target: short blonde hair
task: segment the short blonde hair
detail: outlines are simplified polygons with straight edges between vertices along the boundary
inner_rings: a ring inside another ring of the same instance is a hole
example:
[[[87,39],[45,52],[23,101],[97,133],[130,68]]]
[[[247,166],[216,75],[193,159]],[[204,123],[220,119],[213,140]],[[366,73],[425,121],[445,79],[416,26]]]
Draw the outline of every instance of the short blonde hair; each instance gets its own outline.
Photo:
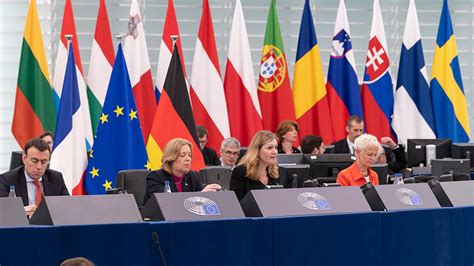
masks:
[[[259,162],[259,152],[263,146],[273,140],[277,140],[277,137],[272,132],[265,130],[261,130],[256,133],[252,139],[250,145],[249,145],[246,153],[239,163],[246,166],[247,174],[248,178],[255,181],[259,180],[258,174]],[[272,178],[277,179],[279,176],[278,164],[273,165],[269,165],[267,169],[268,173]]]
[[[368,146],[375,146],[379,149],[381,146],[378,141],[376,137],[370,134],[363,134],[354,140],[354,149],[362,152],[366,150]]]
[[[283,136],[292,129],[290,128],[293,127],[294,127],[297,132],[299,132],[299,128],[298,124],[294,121],[286,120],[282,121],[281,121],[278,126],[276,132],[276,136],[278,141],[281,142],[283,141]]]
[[[178,158],[181,152],[181,148],[186,145],[190,147],[191,153],[193,149],[193,146],[191,142],[185,139],[179,138],[175,138],[171,140],[165,145],[165,147],[163,152],[163,156],[161,160],[162,164],[162,169],[166,172],[170,174],[172,171],[172,165],[174,161]]]

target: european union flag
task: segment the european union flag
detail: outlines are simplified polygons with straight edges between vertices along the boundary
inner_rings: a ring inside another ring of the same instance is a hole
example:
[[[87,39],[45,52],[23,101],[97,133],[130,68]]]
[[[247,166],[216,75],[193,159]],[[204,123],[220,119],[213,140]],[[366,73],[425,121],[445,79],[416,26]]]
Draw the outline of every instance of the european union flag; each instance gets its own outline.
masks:
[[[139,119],[133,94],[130,80],[121,44],[119,44],[117,53],[108,88],[93,147],[89,154],[89,160],[84,183],[87,194],[105,194],[106,190],[114,187],[116,174],[121,170],[132,169],[141,169],[148,168],[147,157],[144,141],[141,131]]]

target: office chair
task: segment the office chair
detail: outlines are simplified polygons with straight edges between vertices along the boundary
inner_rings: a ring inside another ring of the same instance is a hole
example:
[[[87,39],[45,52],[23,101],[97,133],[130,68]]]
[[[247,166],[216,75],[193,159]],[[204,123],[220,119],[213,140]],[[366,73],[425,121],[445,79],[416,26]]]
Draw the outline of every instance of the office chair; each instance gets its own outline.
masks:
[[[134,170],[125,170],[119,171],[116,177],[116,184],[117,188],[124,190],[128,193],[130,193],[134,196],[138,206],[142,206],[143,202],[144,195],[146,190],[146,178],[149,172],[150,171],[139,169]]]
[[[204,168],[199,171],[200,179],[201,182],[203,186],[214,183],[219,185],[225,189],[228,190],[230,189],[230,183],[231,171],[230,167],[220,166],[209,166],[205,168]]]

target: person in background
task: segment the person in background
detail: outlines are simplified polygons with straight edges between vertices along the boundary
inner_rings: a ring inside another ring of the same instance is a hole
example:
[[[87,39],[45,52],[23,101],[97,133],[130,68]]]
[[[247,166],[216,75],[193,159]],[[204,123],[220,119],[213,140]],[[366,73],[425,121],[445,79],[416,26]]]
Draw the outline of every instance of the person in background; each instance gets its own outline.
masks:
[[[354,140],[363,134],[364,126],[364,124],[363,119],[356,115],[351,115],[348,119],[346,126],[346,132],[348,133],[347,137],[343,139],[333,143],[334,147],[334,152],[337,153],[349,153],[354,154]]]
[[[379,185],[379,181],[378,176],[376,172],[370,169],[370,166],[376,162],[379,151],[380,144],[375,136],[368,134],[363,134],[357,138],[354,143],[355,154],[356,160],[352,165],[345,169],[340,172],[337,177],[337,182],[342,186],[361,186],[370,181],[373,185]]]
[[[299,128],[297,123],[293,121],[285,120],[278,125],[276,132],[276,135],[279,143],[277,149],[279,154],[285,154],[302,153],[299,149],[292,145],[297,141],[298,137]]]
[[[311,135],[307,135],[302,138],[301,143],[301,149],[302,153],[307,154],[311,154],[315,155],[324,154],[325,150],[325,148],[322,137],[321,136]]]
[[[7,172],[0,175],[0,197],[8,197],[11,185],[15,187],[16,196],[22,198],[26,214],[30,216],[32,215],[41,201],[43,195],[48,196],[69,196],[63,177],[61,173],[48,168],[51,152],[50,147],[44,140],[37,138],[28,141],[25,145],[22,160],[24,165]]]
[[[221,162],[215,150],[206,146],[208,142],[208,133],[207,129],[203,126],[201,125],[196,126],[200,149],[201,150],[205,163],[206,166],[216,166],[221,165]]]
[[[269,185],[278,185],[277,180],[279,176],[279,171],[277,159],[277,148],[278,144],[276,136],[270,131],[263,130],[256,133],[251,142],[246,153],[240,162],[238,166],[233,169],[230,181],[230,190],[234,190],[239,201],[251,190],[258,189],[265,189]]]
[[[384,163],[388,164],[389,174],[399,173],[406,168],[407,164],[407,159],[405,153],[404,147],[402,145],[398,145],[389,137],[381,137],[381,145],[382,149],[380,151],[377,159],[377,163]]]
[[[50,146],[50,150],[52,151],[53,147],[54,136],[53,133],[49,132],[45,132],[38,137],[43,140]]]
[[[169,181],[171,192],[193,192],[200,191],[204,192],[217,191],[221,189],[220,185],[216,184],[210,184],[202,188],[198,172],[191,170],[192,154],[192,144],[190,141],[180,138],[176,138],[169,141],[165,146],[162,159],[162,168],[158,170],[149,173],[146,179],[146,189],[143,202],[144,205],[153,193],[158,193],[165,192],[165,181]]]
[[[239,156],[240,148],[240,143],[236,138],[230,137],[225,139],[224,139],[221,144],[221,156],[220,160],[222,166],[227,166],[231,168],[232,169],[234,168]]]

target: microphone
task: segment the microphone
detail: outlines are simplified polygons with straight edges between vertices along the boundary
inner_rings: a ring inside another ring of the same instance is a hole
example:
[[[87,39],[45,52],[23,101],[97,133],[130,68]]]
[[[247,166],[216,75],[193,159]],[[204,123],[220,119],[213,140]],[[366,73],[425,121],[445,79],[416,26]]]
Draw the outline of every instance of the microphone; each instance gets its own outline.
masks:
[[[297,188],[298,186],[298,175],[295,173],[291,175],[292,183],[292,188]]]
[[[158,235],[156,232],[152,232],[152,239],[153,241],[156,245],[159,251],[163,265],[166,266],[167,266],[167,264],[161,248],[159,240]]]

